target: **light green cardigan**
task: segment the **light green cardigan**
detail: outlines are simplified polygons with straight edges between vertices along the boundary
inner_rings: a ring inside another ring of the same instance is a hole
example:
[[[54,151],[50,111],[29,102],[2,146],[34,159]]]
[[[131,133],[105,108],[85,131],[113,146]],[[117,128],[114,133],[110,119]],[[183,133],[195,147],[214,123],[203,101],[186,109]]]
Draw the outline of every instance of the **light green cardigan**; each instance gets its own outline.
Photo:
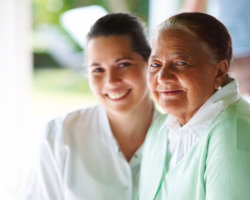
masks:
[[[160,200],[250,200],[250,105],[241,98],[238,102],[230,106],[216,117],[206,134],[191,149],[177,164],[174,168],[168,171],[167,141],[168,130],[164,123],[167,115],[164,115],[151,127],[144,145],[140,182],[139,197],[140,200],[151,200],[155,199]]]

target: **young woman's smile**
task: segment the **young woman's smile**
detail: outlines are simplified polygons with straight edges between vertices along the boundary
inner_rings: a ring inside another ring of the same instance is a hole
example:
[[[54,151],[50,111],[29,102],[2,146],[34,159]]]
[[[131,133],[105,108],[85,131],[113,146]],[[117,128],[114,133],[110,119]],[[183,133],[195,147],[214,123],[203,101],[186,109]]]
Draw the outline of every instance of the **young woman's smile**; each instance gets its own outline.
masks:
[[[134,51],[131,46],[131,42],[129,36],[109,36],[107,37],[101,36],[99,37],[93,38],[88,42],[87,49],[87,58],[90,87],[95,95],[99,100],[109,111],[121,112],[128,112],[132,109],[137,107],[141,102],[147,99],[148,91],[146,83],[146,78],[147,62],[142,57],[142,56]]]
[[[117,90],[108,92],[107,95],[111,100],[118,101],[123,99],[130,93],[131,89],[126,89],[128,90]]]

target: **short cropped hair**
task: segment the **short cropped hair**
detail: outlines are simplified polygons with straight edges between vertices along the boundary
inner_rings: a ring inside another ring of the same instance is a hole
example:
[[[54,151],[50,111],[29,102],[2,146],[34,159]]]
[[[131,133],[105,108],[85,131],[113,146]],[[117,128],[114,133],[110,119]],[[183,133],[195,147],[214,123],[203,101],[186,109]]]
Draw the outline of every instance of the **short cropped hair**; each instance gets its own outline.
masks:
[[[131,42],[131,46],[133,50],[142,56],[145,61],[148,61],[149,55],[150,57],[151,50],[150,46],[147,40],[144,24],[136,17],[130,14],[126,13],[112,13],[104,16],[97,20],[93,26],[91,28],[87,36],[87,41],[88,41],[93,38],[101,36],[121,36],[125,35],[129,36]]]
[[[161,32],[170,28],[176,28],[185,30],[191,33],[197,37],[202,41],[206,43],[212,54],[213,58],[216,62],[226,59],[230,65],[232,58],[232,41],[229,33],[225,26],[218,20],[214,17],[210,15],[204,13],[194,12],[189,12],[185,13],[181,13],[173,16],[169,18],[159,25],[157,31]]]

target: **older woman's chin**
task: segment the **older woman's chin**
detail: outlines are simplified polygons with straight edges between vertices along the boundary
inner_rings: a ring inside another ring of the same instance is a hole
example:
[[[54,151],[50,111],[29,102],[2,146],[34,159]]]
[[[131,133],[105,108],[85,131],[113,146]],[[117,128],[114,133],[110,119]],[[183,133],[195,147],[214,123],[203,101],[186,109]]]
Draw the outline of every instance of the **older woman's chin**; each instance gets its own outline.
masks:
[[[163,111],[172,115],[175,116],[182,110],[185,110],[183,109],[184,105],[180,102],[176,101],[168,101],[164,100],[166,101],[159,101],[159,104]]]
[[[183,125],[187,123],[199,109],[206,101],[209,98],[204,99],[201,101],[196,102],[196,104],[193,104],[186,99],[184,98],[180,99],[170,100],[163,99],[159,99],[158,103],[162,110],[167,113],[178,119],[179,122]]]

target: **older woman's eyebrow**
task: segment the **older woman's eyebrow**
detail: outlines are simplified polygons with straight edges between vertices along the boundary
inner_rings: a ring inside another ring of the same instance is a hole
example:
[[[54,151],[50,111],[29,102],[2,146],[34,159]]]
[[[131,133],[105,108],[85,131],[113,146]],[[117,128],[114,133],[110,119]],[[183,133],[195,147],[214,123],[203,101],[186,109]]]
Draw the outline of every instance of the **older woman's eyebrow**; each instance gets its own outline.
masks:
[[[160,57],[156,55],[152,55],[151,57],[150,55],[150,59],[158,59]]]
[[[189,53],[183,52],[179,52],[179,51],[177,52],[172,52],[167,56],[171,59],[183,59],[187,61],[187,62],[191,62],[193,60],[191,55]],[[160,58],[161,57],[157,55],[153,55],[151,56],[150,56],[149,60],[159,60]]]

